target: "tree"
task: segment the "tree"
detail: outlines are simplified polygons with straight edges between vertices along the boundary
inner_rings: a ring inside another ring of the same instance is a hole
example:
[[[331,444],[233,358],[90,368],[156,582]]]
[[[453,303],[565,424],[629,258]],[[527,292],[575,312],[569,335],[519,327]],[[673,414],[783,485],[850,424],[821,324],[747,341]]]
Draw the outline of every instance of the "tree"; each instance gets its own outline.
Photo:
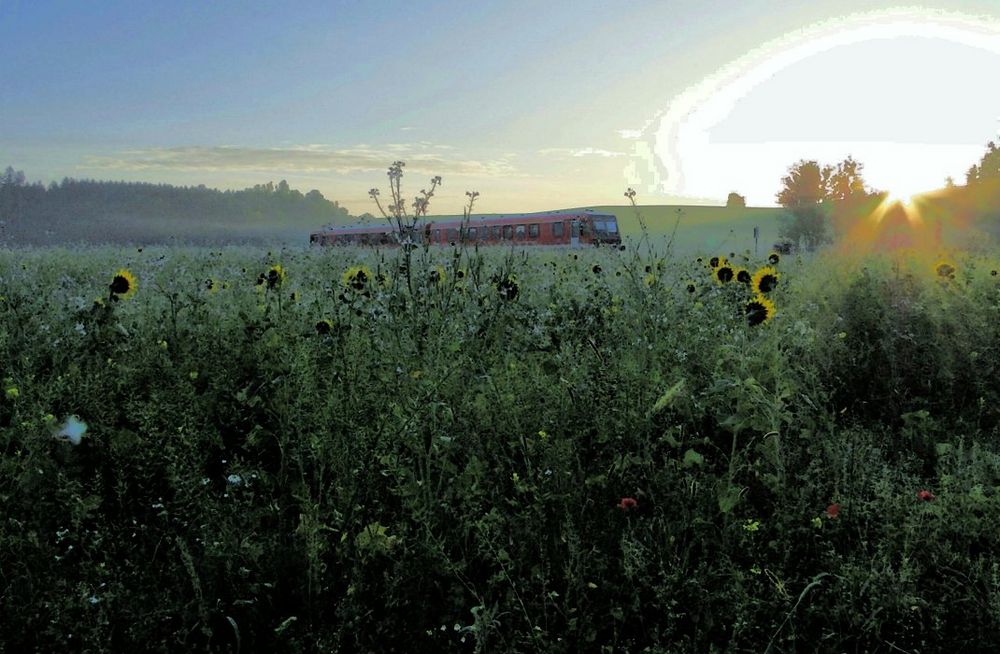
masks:
[[[862,175],[863,164],[849,156],[835,165],[820,166],[816,161],[801,160],[789,168],[789,172],[782,180],[783,186],[777,197],[779,203],[791,212],[791,220],[781,228],[779,234],[812,251],[823,244],[832,240],[830,227],[839,233],[845,232],[850,224],[871,211],[871,203],[879,196],[867,186]]]
[[[817,161],[801,160],[789,168],[789,173],[782,180],[783,187],[777,196],[777,201],[784,207],[789,209],[813,206],[821,202],[826,196],[826,189],[823,173]]]
[[[791,212],[791,220],[779,228],[779,235],[792,241],[798,246],[813,250],[829,240],[826,217],[820,203],[826,196],[826,187],[823,171],[816,161],[801,160],[789,168],[788,174],[782,180],[783,186],[777,197],[778,202]]]
[[[20,219],[24,208],[25,200],[24,188],[26,183],[26,178],[23,171],[16,171],[9,165],[0,179],[0,226],[5,227],[11,223]]]
[[[824,201],[846,202],[866,198],[871,194],[867,188],[861,174],[864,165],[849,156],[835,166],[825,166],[822,171],[823,183],[825,190]]]
[[[745,197],[740,195],[735,192],[732,192],[728,195],[726,207],[729,208],[746,208],[746,202]]]

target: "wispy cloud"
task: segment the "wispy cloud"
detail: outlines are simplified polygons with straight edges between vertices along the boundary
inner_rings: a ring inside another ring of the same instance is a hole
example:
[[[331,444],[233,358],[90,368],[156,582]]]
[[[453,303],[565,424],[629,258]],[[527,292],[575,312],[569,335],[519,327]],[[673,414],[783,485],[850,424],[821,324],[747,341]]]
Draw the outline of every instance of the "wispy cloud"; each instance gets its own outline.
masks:
[[[545,148],[537,151],[538,155],[561,157],[578,157],[597,156],[605,158],[623,157],[627,154],[623,152],[610,151],[591,147],[583,148]]]
[[[384,172],[394,160],[405,160],[407,172],[463,176],[490,177],[515,176],[519,172],[504,158],[477,160],[445,155],[442,151],[453,147],[420,142],[390,144],[379,146],[360,145],[337,149],[317,144],[276,148],[258,148],[238,146],[191,146],[126,150],[105,156],[87,156],[80,167],[90,169],[144,171],[152,170],[187,171],[297,173],[337,173],[342,174]]]

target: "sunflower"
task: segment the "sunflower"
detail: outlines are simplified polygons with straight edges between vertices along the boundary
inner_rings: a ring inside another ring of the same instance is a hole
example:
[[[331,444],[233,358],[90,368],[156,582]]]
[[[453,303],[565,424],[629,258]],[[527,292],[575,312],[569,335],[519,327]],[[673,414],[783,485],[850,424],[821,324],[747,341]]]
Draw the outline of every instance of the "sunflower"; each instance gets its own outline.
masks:
[[[714,256],[709,259],[709,264],[711,268],[716,269],[722,266],[726,265],[727,261],[725,257],[721,256]]]
[[[514,276],[508,275],[499,280],[496,285],[497,290],[503,300],[512,301],[517,298],[519,291],[519,286]]]
[[[736,270],[735,279],[740,283],[744,284],[748,286],[752,283],[752,276],[750,272],[745,269],[740,268]]]
[[[695,293],[697,289],[696,285],[692,282],[689,282],[686,287],[686,291],[690,294],[691,294]]]
[[[937,263],[934,268],[937,276],[944,278],[948,278],[954,275],[956,271],[955,266],[950,262],[942,260]]]
[[[446,272],[443,266],[437,265],[430,271],[429,275],[429,279],[432,284],[437,284],[444,283],[447,277]]]
[[[716,268],[714,272],[714,276],[717,282],[724,284],[733,281],[735,274],[734,269],[726,263]]]
[[[780,255],[776,252],[771,252],[768,257],[768,262],[772,265],[777,265],[780,261]]]
[[[770,300],[762,295],[757,295],[745,304],[745,313],[749,326],[755,326],[770,321],[774,316],[776,311],[774,303]]]
[[[391,282],[390,278],[387,273],[383,272],[378,272],[376,275],[375,280],[378,286],[384,289],[391,287]]]
[[[281,286],[285,280],[286,276],[286,272],[280,264],[275,264],[267,271],[267,285],[269,289],[275,289]]]
[[[342,284],[356,291],[360,291],[364,290],[368,283],[372,278],[371,270],[364,266],[354,266],[345,271],[342,276]]]
[[[204,285],[206,290],[210,293],[216,293],[219,289],[219,284],[214,279],[210,278],[205,280]]]
[[[779,281],[780,275],[774,268],[769,266],[759,269],[753,276],[751,282],[752,289],[755,293],[764,294],[771,292],[775,289]]]
[[[595,264],[592,268],[592,270],[593,274],[597,275],[601,273],[602,269],[600,265]]]
[[[651,273],[644,276],[644,283],[647,287],[651,287],[657,284],[657,277]]]
[[[329,319],[323,319],[319,320],[315,325],[316,332],[320,335],[327,335],[331,333],[334,327],[333,322]]]
[[[115,300],[122,299],[127,299],[136,293],[137,286],[137,278],[128,270],[123,268],[116,272],[110,285],[109,286],[111,299]]]

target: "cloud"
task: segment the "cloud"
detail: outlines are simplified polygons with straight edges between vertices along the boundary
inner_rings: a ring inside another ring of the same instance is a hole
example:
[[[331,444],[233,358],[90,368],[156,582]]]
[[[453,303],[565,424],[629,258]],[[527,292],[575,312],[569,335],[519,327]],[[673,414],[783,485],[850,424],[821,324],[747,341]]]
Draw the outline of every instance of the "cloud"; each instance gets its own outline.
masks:
[[[873,41],[909,37],[944,40],[991,52],[1000,52],[1000,21],[955,12],[913,7],[857,13],[808,26],[768,42],[723,67],[673,98],[667,107],[649,119],[641,130],[619,130],[619,136],[633,142],[629,162],[624,171],[627,180],[650,192],[703,193],[711,181],[719,178],[716,164],[723,154],[719,147],[733,145],[713,143],[712,136],[722,137],[716,129],[758,87],[798,62],[835,48]],[[920,100],[904,96],[877,99],[905,110],[905,104]],[[767,153],[774,143],[758,143],[756,152],[743,163]],[[817,135],[804,133],[795,137],[799,140]],[[756,132],[744,140],[761,138]],[[859,100],[859,108],[866,110],[865,101]],[[798,152],[802,152],[806,144],[799,142]]]
[[[591,147],[582,148],[546,148],[538,150],[537,153],[544,156],[548,156],[563,157],[567,156],[574,157],[597,156],[605,158],[626,156],[626,153],[610,151]]]
[[[406,172],[461,176],[490,177],[517,176],[517,171],[506,159],[474,160],[447,156],[433,150],[452,149],[421,142],[414,144],[390,144],[382,146],[357,145],[349,148],[335,149],[325,145],[311,145],[276,148],[257,148],[238,146],[190,146],[125,150],[109,156],[86,156],[81,168],[105,170],[154,171],[265,172],[270,173],[337,173],[342,174],[384,172],[394,160],[406,161]]]

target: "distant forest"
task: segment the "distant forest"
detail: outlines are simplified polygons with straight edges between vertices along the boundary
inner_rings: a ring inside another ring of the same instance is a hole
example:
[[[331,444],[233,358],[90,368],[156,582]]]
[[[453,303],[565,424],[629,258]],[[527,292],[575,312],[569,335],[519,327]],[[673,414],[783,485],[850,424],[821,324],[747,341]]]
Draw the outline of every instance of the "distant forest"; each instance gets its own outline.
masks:
[[[283,241],[306,242],[308,233],[327,224],[353,222],[349,212],[334,201],[327,200],[318,189],[304,193],[289,187],[287,182],[261,184],[239,191],[222,191],[201,186],[183,187],[161,184],[64,179],[61,183],[29,183],[24,173],[9,166],[0,178],[0,243],[12,244],[93,243],[253,243]]]

